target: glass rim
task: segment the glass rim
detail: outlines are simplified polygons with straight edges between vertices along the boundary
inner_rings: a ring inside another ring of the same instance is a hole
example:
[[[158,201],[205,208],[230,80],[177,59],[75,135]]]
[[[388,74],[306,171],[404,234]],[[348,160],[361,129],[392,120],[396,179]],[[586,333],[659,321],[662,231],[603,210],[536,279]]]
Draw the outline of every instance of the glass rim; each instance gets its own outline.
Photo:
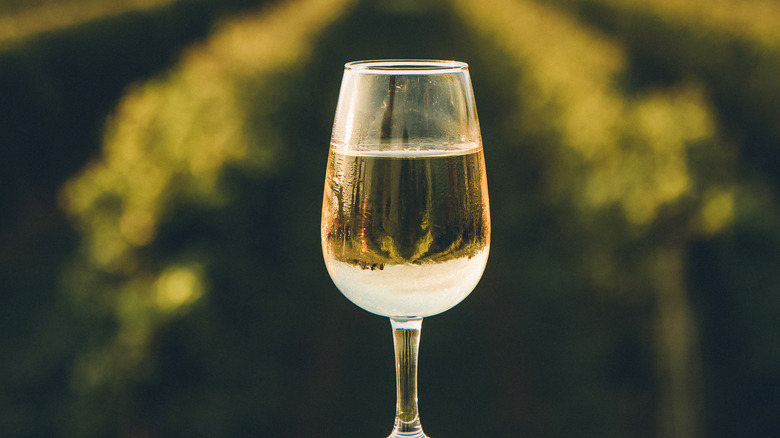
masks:
[[[354,71],[362,73],[371,74],[400,75],[455,73],[468,70],[468,64],[464,62],[451,60],[425,59],[375,59],[373,60],[366,60],[354,61],[346,63],[344,67],[346,71]]]

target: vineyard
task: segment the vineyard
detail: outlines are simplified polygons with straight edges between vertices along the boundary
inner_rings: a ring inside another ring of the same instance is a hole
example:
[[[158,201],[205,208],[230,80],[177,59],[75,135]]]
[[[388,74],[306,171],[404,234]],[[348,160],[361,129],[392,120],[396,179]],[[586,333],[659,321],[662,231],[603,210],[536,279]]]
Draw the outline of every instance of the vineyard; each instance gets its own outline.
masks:
[[[344,62],[372,58],[444,58],[469,62],[483,136],[493,223],[491,253],[483,280],[463,304],[425,321],[420,363],[420,399],[425,430],[433,436],[700,437],[770,436],[780,428],[780,296],[780,75],[780,4],[772,0],[480,0],[381,1],[377,0],[72,0],[0,1],[0,244],[1,366],[0,435],[17,437],[368,436],[390,432],[394,403],[392,349],[389,323],[350,304],[331,283],[321,257],[319,223],[329,137]]]

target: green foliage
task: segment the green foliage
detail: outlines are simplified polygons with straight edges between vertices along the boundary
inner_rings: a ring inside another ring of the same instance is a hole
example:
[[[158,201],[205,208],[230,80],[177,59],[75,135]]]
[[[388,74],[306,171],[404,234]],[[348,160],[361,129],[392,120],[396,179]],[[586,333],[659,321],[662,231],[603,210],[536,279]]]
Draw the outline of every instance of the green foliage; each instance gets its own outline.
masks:
[[[373,58],[452,58],[470,62],[487,161],[493,228],[490,260],[482,282],[466,302],[426,322],[422,345],[420,392],[425,429],[435,436],[768,436],[777,426],[780,356],[776,347],[780,249],[780,211],[777,206],[780,81],[776,78],[780,29],[766,24],[779,13],[770,1],[691,1],[560,0],[553,5],[527,0],[397,2],[330,0],[284,0],[242,13],[226,14],[252,1],[155,2],[157,9],[95,16],[92,22],[16,38],[0,52],[0,143],[7,157],[0,165],[2,215],[0,219],[0,304],[4,309],[0,436],[360,436],[389,430],[393,406],[391,337],[386,322],[349,304],[329,281],[320,253],[319,218],[330,127],[344,61]]]
[[[780,126],[776,121],[780,115],[780,82],[775,78],[780,65],[780,38],[776,26],[780,19],[780,7],[774,0],[754,0],[745,2],[736,0],[698,1],[679,2],[672,0],[652,0],[639,5],[634,2],[622,0],[576,0],[571,2],[586,20],[603,27],[620,38],[632,54],[635,72],[633,77],[657,81],[667,81],[693,77],[706,83],[718,113],[722,129],[741,144],[744,160],[777,181],[780,159],[772,147],[780,142]]]

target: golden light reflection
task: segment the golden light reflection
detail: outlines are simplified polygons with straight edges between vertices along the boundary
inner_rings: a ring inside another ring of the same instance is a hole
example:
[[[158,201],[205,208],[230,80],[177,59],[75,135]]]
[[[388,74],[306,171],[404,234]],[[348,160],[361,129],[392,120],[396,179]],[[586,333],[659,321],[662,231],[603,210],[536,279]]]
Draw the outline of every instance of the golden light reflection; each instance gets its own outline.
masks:
[[[701,227],[706,234],[715,234],[728,226],[734,219],[734,206],[735,202],[734,195],[734,190],[730,188],[721,188],[713,187],[704,195],[704,206],[701,211]]]
[[[158,308],[162,310],[169,311],[175,310],[185,305],[192,303],[202,296],[204,289],[204,284],[198,269],[191,267],[171,267],[160,275],[155,284],[155,292],[154,301]]]

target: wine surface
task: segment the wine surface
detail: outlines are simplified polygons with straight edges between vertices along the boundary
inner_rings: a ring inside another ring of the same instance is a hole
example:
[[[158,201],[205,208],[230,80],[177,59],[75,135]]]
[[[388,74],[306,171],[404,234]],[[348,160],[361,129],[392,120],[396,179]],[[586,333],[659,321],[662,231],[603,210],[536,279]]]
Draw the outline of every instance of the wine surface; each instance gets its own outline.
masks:
[[[381,315],[396,317],[418,317],[429,316],[447,310],[465,298],[479,281],[486,263],[490,244],[490,227],[489,206],[482,148],[478,145],[464,145],[456,150],[440,151],[391,150],[386,152],[345,152],[341,146],[332,146],[329,155],[323,203],[321,235],[325,262],[333,281],[346,297],[362,308]]]

